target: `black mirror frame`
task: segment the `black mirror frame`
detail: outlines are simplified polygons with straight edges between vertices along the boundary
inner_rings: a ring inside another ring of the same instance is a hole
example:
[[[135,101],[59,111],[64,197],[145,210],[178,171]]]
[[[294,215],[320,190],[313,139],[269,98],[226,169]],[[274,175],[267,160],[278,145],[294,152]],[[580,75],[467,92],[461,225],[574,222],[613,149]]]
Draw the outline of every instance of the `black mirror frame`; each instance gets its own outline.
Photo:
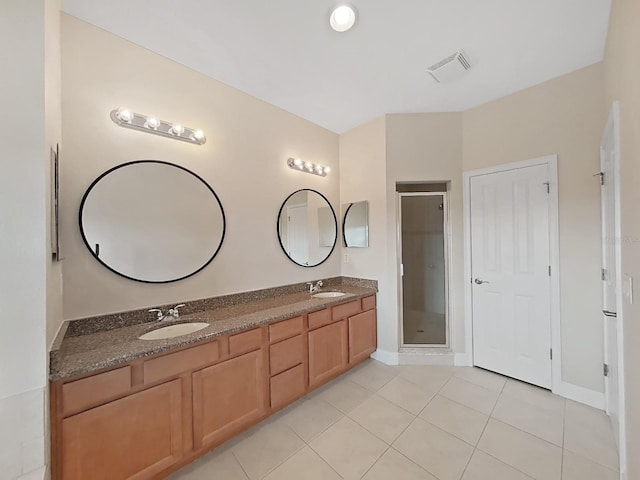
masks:
[[[335,211],[326,196],[316,190],[304,188],[295,191],[286,198],[280,207],[276,221],[276,229],[280,246],[285,255],[290,261],[299,266],[306,268],[311,268],[316,267],[327,261],[329,259],[336,247],[338,238],[338,224]],[[319,263],[312,265],[304,265],[297,262],[290,257],[283,244],[280,229],[280,218],[283,210],[288,200],[293,196],[302,191],[308,191],[313,192],[321,196],[327,203],[332,213],[336,232],[332,248],[325,258]]]
[[[218,196],[210,185],[201,177],[192,171],[179,165],[164,161],[158,160],[137,160],[118,165],[106,171],[97,177],[90,185],[85,192],[81,201],[79,209],[78,222],[82,239],[85,245],[94,258],[107,269],[120,276],[137,282],[151,284],[163,284],[176,282],[190,277],[200,272],[212,262],[219,252],[223,244],[226,233],[226,218],[223,206]],[[101,260],[92,249],[87,240],[82,223],[82,216],[85,203],[89,194],[102,178],[116,170],[132,165],[142,163],[152,163],[165,165],[178,168],[190,174],[205,185],[214,197],[220,209],[222,217],[222,232],[220,241],[212,256],[199,268],[191,273],[178,278],[160,281],[143,280],[126,275],[114,269]]]

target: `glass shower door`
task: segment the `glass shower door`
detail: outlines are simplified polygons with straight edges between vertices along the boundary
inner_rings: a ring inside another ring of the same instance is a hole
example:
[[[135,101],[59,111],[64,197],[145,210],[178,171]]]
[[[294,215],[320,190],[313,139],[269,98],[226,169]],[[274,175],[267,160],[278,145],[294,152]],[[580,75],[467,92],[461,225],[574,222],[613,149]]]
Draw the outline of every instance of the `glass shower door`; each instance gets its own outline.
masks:
[[[448,346],[447,264],[446,260],[447,248],[446,236],[447,228],[447,216],[446,193],[400,193],[401,210],[400,219],[402,271],[402,342],[404,346]]]

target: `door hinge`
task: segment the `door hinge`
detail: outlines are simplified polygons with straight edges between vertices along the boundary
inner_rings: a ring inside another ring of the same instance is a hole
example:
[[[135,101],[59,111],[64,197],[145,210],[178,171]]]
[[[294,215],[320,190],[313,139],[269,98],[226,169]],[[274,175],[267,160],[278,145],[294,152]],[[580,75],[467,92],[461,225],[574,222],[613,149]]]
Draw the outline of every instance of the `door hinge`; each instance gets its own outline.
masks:
[[[602,268],[601,271],[601,279],[602,281],[606,281],[606,269]]]
[[[548,268],[548,276],[551,276],[551,265],[549,265]]]
[[[404,274],[404,266],[402,262],[400,265],[400,274],[403,278]]]
[[[548,181],[543,183],[546,187],[547,194],[551,193],[550,192],[550,181],[549,183]]]
[[[604,364],[603,367],[603,373],[605,377],[608,377],[609,371],[609,366],[606,364]]]
[[[553,350],[551,349],[549,350],[550,354],[550,360],[553,360]]]

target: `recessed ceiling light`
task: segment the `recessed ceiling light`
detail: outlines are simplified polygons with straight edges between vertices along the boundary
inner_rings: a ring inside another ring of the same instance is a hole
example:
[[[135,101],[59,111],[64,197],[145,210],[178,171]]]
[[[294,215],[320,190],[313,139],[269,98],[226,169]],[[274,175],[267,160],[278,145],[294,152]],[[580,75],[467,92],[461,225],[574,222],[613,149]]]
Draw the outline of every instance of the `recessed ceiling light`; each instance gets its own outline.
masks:
[[[338,32],[345,32],[353,27],[356,21],[356,12],[353,7],[346,5],[342,5],[335,8],[331,13],[329,21],[331,28]]]

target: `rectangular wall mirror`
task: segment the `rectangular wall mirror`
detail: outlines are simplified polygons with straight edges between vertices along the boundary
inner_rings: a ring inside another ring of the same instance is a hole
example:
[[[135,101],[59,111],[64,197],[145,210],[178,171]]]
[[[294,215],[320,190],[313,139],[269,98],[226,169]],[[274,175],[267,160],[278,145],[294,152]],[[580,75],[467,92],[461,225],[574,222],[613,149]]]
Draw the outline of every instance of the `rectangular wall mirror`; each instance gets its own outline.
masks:
[[[344,214],[343,223],[343,243],[345,247],[365,248],[369,246],[368,237],[368,201],[362,201],[343,205]]]

